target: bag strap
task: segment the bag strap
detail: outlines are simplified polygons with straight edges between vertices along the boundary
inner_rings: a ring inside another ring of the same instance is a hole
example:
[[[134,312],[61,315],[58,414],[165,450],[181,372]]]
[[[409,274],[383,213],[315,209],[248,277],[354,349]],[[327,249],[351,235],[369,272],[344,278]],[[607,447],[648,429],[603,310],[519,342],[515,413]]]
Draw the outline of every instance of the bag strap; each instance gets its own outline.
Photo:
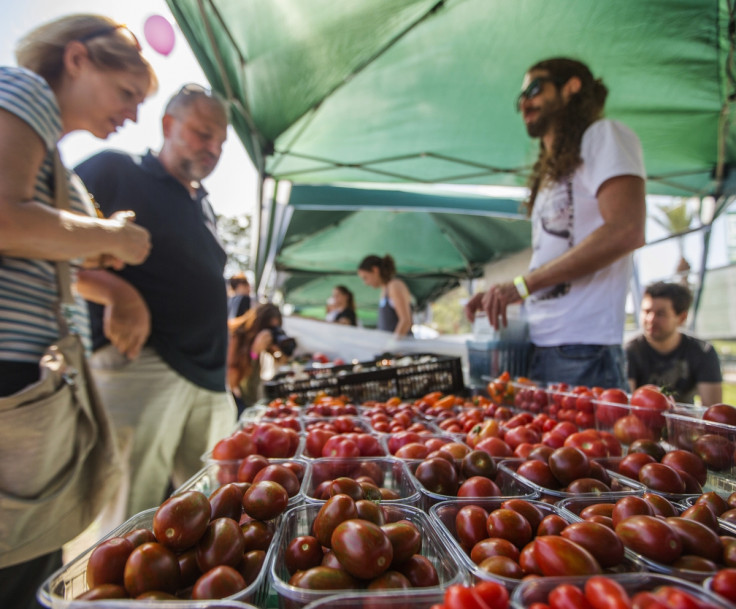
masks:
[[[65,307],[75,303],[71,288],[71,276],[70,263],[66,261],[55,261],[59,296],[55,311],[59,327],[60,339],[71,333],[69,321],[65,313]],[[58,148],[56,148],[53,155],[54,169],[54,207],[60,210],[70,210],[69,190],[66,170],[62,163]]]

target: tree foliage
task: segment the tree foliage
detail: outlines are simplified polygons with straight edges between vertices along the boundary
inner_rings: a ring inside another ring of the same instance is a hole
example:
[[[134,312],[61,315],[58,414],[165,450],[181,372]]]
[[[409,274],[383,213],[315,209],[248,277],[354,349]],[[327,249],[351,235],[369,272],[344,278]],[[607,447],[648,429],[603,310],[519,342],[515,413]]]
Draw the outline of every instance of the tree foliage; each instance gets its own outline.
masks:
[[[228,256],[224,275],[228,277],[238,272],[244,272],[252,269],[251,258],[251,215],[242,214],[235,216],[218,216],[218,233]]]

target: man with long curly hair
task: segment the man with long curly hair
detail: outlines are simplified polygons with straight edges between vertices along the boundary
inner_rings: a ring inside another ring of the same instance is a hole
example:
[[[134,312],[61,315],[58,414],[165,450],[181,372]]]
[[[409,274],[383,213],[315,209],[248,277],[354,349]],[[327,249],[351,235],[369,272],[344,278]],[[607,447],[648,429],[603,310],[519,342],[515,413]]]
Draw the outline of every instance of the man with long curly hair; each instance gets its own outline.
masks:
[[[530,137],[540,139],[539,153],[529,177],[528,212],[531,218],[533,253],[528,272],[473,296],[466,306],[466,314],[471,321],[477,311],[485,311],[495,329],[506,324],[507,305],[524,301],[533,347],[529,376],[539,381],[627,388],[622,345],[626,295],[632,269],[632,251],[644,244],[645,215],[645,173],[641,145],[636,135],[625,124],[602,117],[608,90],[600,79],[595,79],[587,65],[569,58],[552,58],[538,62],[526,72],[516,104]]]

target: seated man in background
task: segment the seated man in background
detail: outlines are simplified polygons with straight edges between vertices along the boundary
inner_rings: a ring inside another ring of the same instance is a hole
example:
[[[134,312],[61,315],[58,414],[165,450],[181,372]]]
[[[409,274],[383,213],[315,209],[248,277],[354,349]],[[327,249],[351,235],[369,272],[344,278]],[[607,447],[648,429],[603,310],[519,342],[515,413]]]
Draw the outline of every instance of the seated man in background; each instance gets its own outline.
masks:
[[[626,347],[628,366],[628,378],[631,390],[645,384],[655,384],[671,391],[677,402],[692,403],[696,393],[700,396],[703,406],[709,406],[722,401],[722,377],[718,355],[712,345],[681,332],[679,328],[686,321],[692,298],[690,290],[681,284],[656,282],[645,289],[640,312],[640,325],[644,334],[630,341]]]

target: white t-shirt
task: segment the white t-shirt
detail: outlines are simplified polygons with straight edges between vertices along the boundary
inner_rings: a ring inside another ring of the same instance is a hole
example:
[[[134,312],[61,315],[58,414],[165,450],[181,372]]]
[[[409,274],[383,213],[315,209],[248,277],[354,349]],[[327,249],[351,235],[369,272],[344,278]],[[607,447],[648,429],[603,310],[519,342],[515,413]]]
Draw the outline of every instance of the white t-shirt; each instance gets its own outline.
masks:
[[[599,188],[607,180],[616,176],[631,175],[646,178],[641,145],[635,133],[620,122],[604,119],[592,124],[584,133],[581,144],[582,165],[575,171],[572,181],[564,180],[539,190],[532,212],[532,255],[530,270],[555,259],[584,239],[603,224],[596,196]],[[555,346],[565,344],[622,344],[625,315],[625,301],[632,268],[632,255],[627,255],[608,266],[585,277],[536,292],[529,297],[524,304],[529,322],[531,342],[539,346]]]

